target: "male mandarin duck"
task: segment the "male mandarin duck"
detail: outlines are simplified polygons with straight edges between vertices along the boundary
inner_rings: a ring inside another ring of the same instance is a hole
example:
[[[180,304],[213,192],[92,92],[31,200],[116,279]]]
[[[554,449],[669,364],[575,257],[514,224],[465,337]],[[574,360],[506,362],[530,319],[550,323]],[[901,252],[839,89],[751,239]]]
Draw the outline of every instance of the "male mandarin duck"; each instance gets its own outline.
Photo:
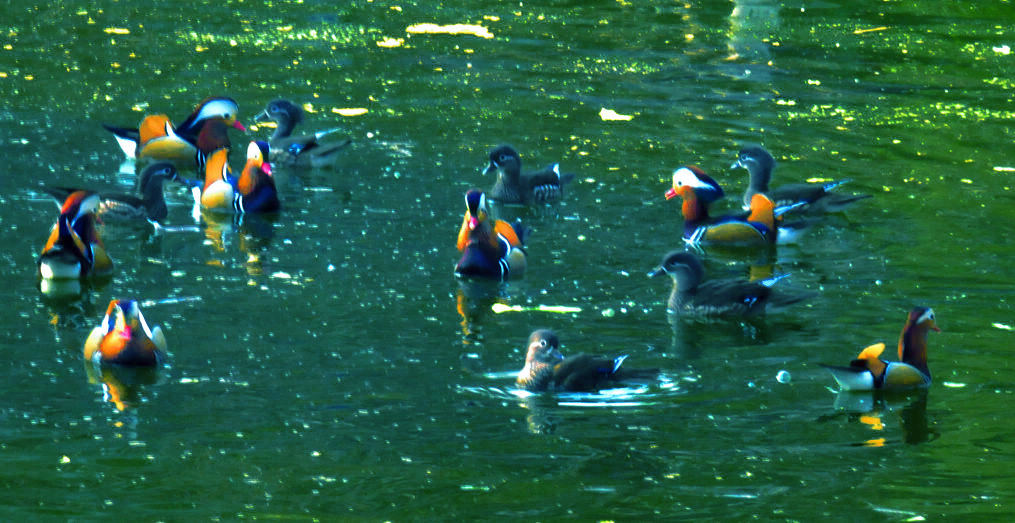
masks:
[[[477,189],[472,189],[466,193],[465,199],[467,209],[457,238],[457,249],[463,253],[455,269],[455,273],[460,276],[493,278],[503,280],[523,275],[526,268],[526,256],[524,245],[528,231],[518,222],[513,225],[501,220],[494,220],[489,215],[485,193]]]
[[[119,300],[115,299],[110,302],[102,322],[92,330],[84,344],[84,358],[95,364],[113,364],[125,366],[157,366],[165,361],[167,349],[166,339],[160,327],[149,328],[136,300]]]
[[[106,276],[112,271],[113,263],[103,247],[96,225],[95,213],[100,204],[100,198],[98,194],[88,191],[75,191],[68,196],[61,208],[61,212],[38,259],[38,270],[40,277],[44,280],[78,279],[86,276]]]
[[[228,149],[218,149],[209,156],[205,169],[205,181],[200,197],[201,206],[207,210],[240,213],[273,212],[280,209],[277,190],[272,177],[271,165],[267,160],[269,153],[269,145],[262,141],[251,141],[247,149],[247,160],[239,178],[235,178],[228,163]]]
[[[775,165],[775,160],[767,150],[760,146],[748,146],[740,150],[737,159],[730,168],[745,168],[749,173],[749,185],[743,196],[743,201],[745,208],[749,206],[754,195],[758,193],[763,193],[770,197],[777,207],[802,203],[793,210],[798,211],[839,212],[850,204],[858,200],[870,197],[870,195],[847,195],[830,191],[850,181],[848,179],[820,184],[789,184],[770,189],[769,185]]]
[[[885,347],[884,343],[874,344],[864,349],[847,367],[822,365],[830,371],[843,391],[864,391],[928,387],[931,382],[931,375],[927,361],[927,340],[929,331],[941,332],[936,324],[934,312],[930,307],[913,307],[909,313],[898,342],[898,356],[900,361],[885,362],[879,358]]]
[[[713,202],[723,197],[724,193],[720,185],[696,166],[684,166],[673,172],[672,179],[672,187],[664,194],[667,200],[680,196],[682,200],[682,212],[684,220],[683,240],[692,245],[703,243],[759,245],[774,244],[777,240],[784,242],[792,241],[799,229],[778,226],[775,219],[789,208],[776,209],[772,201],[762,193],[752,196],[750,213],[747,217],[737,216],[724,216],[717,218],[710,218],[707,207]]]
[[[106,221],[125,220],[147,220],[157,227],[167,218],[168,211],[164,196],[163,187],[165,181],[181,181],[176,168],[171,162],[157,162],[145,167],[138,179],[140,197],[132,195],[112,193],[99,193],[100,202],[95,211],[96,216]],[[62,202],[78,189],[60,187],[44,188],[44,190]]]
[[[705,316],[714,315],[750,316],[761,314],[769,307],[782,307],[804,300],[809,296],[778,293],[771,289],[776,283],[789,275],[783,274],[756,281],[733,279],[704,281],[704,267],[699,258],[690,252],[680,251],[671,251],[664,256],[661,264],[648,274],[649,278],[667,274],[672,278],[673,286],[668,302],[668,308],[671,312]]]
[[[582,354],[566,357],[561,353],[558,337],[553,331],[542,329],[533,332],[529,337],[525,365],[518,374],[516,382],[519,387],[531,392],[554,391],[581,392],[592,392],[618,385],[627,380],[647,380],[656,378],[659,373],[658,369],[630,369],[620,367],[628,355],[623,355],[613,358]]]
[[[182,166],[194,161],[197,156],[198,148],[197,144],[199,135],[209,121],[215,119],[221,120],[226,125],[245,131],[247,130],[237,118],[238,107],[234,99],[223,97],[211,97],[202,101],[193,112],[178,127],[174,127],[167,115],[161,114],[146,116],[138,129],[111,126],[106,124],[102,125],[113,134],[121,148],[129,159],[143,159],[166,160]]]
[[[307,135],[292,136],[295,127],[304,120],[304,112],[302,108],[284,99],[278,99],[269,103],[263,112],[255,117],[255,122],[272,121],[278,125],[269,140],[271,155],[270,160],[273,164],[301,168],[319,168],[331,165],[340,157],[335,154],[351,143],[351,139],[325,144],[319,142],[322,138],[340,130],[334,128]]]
[[[492,199],[505,204],[551,203],[559,201],[563,196],[563,186],[576,178],[573,173],[561,173],[558,162],[538,171],[522,174],[520,155],[512,146],[502,145],[489,152],[489,164],[483,174],[498,171],[498,178],[490,194]]]

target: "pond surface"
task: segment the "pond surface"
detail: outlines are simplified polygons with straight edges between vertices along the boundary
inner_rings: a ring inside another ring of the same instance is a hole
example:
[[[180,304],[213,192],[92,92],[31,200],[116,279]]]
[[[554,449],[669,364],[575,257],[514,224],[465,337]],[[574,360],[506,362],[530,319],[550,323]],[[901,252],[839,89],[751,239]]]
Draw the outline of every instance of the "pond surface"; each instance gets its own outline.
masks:
[[[0,69],[0,132],[7,160],[0,193],[5,347],[0,455],[3,519],[241,519],[477,520],[818,519],[1002,518],[1015,512],[1013,401],[1015,166],[1012,125],[1015,90],[1011,3],[887,2],[639,2],[469,3],[468,9],[435,2],[210,3],[199,8],[163,1],[143,5],[108,1],[1,6],[6,34]],[[135,175],[100,123],[129,125],[156,111],[181,120],[201,98],[219,93],[238,99],[245,124],[273,98],[285,97],[310,108],[305,130],[341,127],[354,143],[334,169],[277,172],[285,210],[275,219],[194,223],[186,190],[168,190],[170,232],[151,238],[145,228],[106,225],[103,238],[117,266],[113,280],[69,301],[42,298],[33,265],[57,213],[43,185],[130,190]],[[779,247],[773,257],[706,249],[706,267],[715,277],[789,271],[784,290],[815,294],[805,303],[752,321],[695,321],[667,315],[668,282],[645,277],[666,251],[681,247],[679,205],[663,198],[673,168],[696,163],[727,187],[726,207],[736,207],[747,176],[728,167],[745,143],[763,143],[779,160],[775,182],[851,178],[844,191],[874,195],[844,212],[822,218],[799,243]],[[489,149],[511,142],[530,168],[557,161],[579,179],[556,208],[500,209],[532,225],[527,276],[500,288],[465,287],[452,276],[465,190],[494,183],[481,173]],[[147,299],[146,318],[167,330],[171,364],[154,381],[111,399],[82,363],[81,345],[112,297]],[[529,332],[541,326],[556,329],[567,352],[628,353],[628,365],[664,369],[659,384],[595,395],[519,396],[512,385]],[[935,380],[927,393],[890,397],[839,395],[821,363],[843,364],[872,342],[894,346],[909,307],[932,305],[943,332],[931,334],[929,359]],[[581,307],[578,313],[492,312],[492,303]],[[476,25],[431,35],[411,26],[425,23]]]

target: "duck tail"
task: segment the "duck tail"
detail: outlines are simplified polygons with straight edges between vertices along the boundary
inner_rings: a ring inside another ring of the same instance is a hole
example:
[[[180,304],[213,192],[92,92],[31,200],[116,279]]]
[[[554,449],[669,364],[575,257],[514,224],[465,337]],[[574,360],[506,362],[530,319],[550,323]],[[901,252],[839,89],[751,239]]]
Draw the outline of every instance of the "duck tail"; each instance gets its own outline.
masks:
[[[841,211],[850,205],[860,200],[871,198],[873,195],[865,194],[850,195],[842,194],[831,194],[819,200],[820,205],[824,208],[825,212],[837,212]]]
[[[614,374],[614,378],[615,378],[621,381],[649,381],[657,379],[660,374],[660,370],[657,368],[631,368],[623,367],[618,369]]]
[[[138,129],[134,128],[120,127],[102,123],[103,128],[112,133],[118,137],[128,139],[128,140],[139,141],[140,137]]]

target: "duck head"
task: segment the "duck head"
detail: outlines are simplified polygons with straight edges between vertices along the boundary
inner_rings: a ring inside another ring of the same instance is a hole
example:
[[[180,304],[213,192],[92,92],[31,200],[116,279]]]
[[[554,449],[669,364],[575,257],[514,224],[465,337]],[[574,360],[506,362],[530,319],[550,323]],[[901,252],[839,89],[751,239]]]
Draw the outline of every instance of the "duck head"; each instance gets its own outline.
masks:
[[[277,99],[268,103],[264,110],[255,117],[255,122],[261,122],[270,121],[275,122],[278,126],[279,131],[275,132],[280,136],[288,136],[296,126],[302,122],[304,118],[304,112],[302,108],[285,99]]]
[[[664,256],[660,265],[647,274],[650,278],[666,274],[670,275],[679,291],[688,291],[696,287],[702,281],[704,274],[704,268],[699,258],[690,252],[675,250],[668,253]]]
[[[724,193],[720,185],[697,166],[684,166],[674,171],[672,177],[672,187],[664,194],[667,200],[680,196],[686,198],[693,196],[706,204],[711,203],[723,197]]]
[[[489,163],[483,173],[486,174],[497,171],[509,176],[519,176],[521,169],[521,163],[519,153],[512,147],[508,145],[501,145],[492,150],[489,154]]]
[[[234,99],[226,97],[216,96],[207,98],[200,102],[191,115],[178,127],[181,129],[190,130],[199,126],[204,122],[213,118],[221,118],[227,125],[246,132],[246,129],[238,119],[238,105]]]
[[[465,199],[467,210],[468,230],[474,230],[482,223],[488,219],[489,212],[487,206],[485,193],[477,189],[473,189],[466,192]]]
[[[751,186],[759,192],[767,192],[772,172],[775,166],[775,161],[773,157],[767,150],[760,146],[756,145],[750,145],[741,149],[736,160],[731,166],[731,168],[744,168],[749,172],[751,179]]]

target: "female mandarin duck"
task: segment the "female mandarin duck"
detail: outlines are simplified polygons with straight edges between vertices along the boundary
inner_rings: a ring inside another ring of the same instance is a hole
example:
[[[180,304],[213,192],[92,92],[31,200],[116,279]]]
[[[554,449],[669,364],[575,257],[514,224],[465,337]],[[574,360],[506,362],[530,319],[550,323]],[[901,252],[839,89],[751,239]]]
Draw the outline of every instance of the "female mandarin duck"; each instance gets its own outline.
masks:
[[[749,185],[744,194],[743,200],[745,208],[749,206],[754,195],[760,193],[768,195],[778,207],[799,203],[803,204],[793,208],[797,211],[838,212],[855,201],[870,197],[870,195],[847,195],[831,192],[835,188],[850,181],[849,179],[820,184],[787,184],[770,190],[769,185],[775,165],[775,161],[771,154],[761,146],[747,146],[739,152],[737,159],[730,168],[745,168],[749,173]]]
[[[161,114],[147,116],[137,129],[103,125],[108,131],[112,132],[122,150],[128,158],[166,160],[182,165],[194,161],[198,137],[206,122],[214,118],[219,118],[228,125],[245,132],[245,127],[237,120],[238,106],[233,99],[225,97],[209,97],[202,101],[193,112],[175,129],[167,115]]]
[[[88,191],[75,191],[66,198],[56,223],[52,229],[49,238],[38,259],[38,273],[43,280],[77,279],[88,276],[106,276],[112,271],[113,263],[103,247],[96,225],[95,213],[100,204],[100,198],[98,194]]]
[[[485,195],[481,190],[473,189],[466,193],[465,199],[467,209],[457,238],[457,249],[463,253],[455,269],[455,273],[460,276],[493,278],[503,280],[523,275],[526,268],[526,256],[524,244],[528,231],[518,221],[513,226],[501,220],[495,220],[490,217]]]
[[[272,177],[271,165],[267,160],[269,153],[269,145],[262,141],[253,141],[248,145],[246,162],[239,179],[235,178],[228,163],[228,149],[218,149],[209,157],[205,170],[204,188],[200,196],[201,206],[206,210],[241,213],[274,212],[280,209],[277,190]]]
[[[302,108],[286,100],[280,99],[270,102],[262,113],[255,117],[255,121],[273,121],[278,125],[269,140],[272,155],[269,161],[278,165],[301,168],[319,168],[333,165],[339,157],[335,154],[350,144],[352,140],[346,139],[340,142],[325,144],[319,143],[320,139],[339,130],[335,128],[317,132],[313,134],[292,136],[294,129],[304,118],[304,112]]]
[[[84,344],[84,358],[95,364],[113,364],[125,366],[157,366],[165,361],[167,349],[166,339],[160,327],[149,328],[136,300],[114,300],[110,302],[102,322],[92,330]]]
[[[750,213],[747,217],[737,216],[724,216],[717,218],[711,218],[708,213],[708,206],[713,202],[723,197],[724,193],[720,185],[696,166],[684,166],[673,172],[672,179],[672,187],[664,194],[667,200],[680,196],[682,200],[682,212],[684,219],[683,240],[692,246],[701,243],[756,245],[771,245],[777,241],[784,242],[793,241],[801,229],[797,227],[777,227],[776,218],[793,206],[776,209],[772,201],[763,194],[755,194],[751,201]]]
[[[712,315],[752,316],[760,314],[770,307],[781,307],[805,300],[809,295],[791,295],[773,292],[772,288],[778,281],[788,276],[788,273],[757,281],[737,280],[714,280],[704,281],[704,268],[699,258],[692,253],[681,251],[671,251],[664,256],[661,264],[647,275],[654,278],[665,273],[672,278],[673,286],[668,302],[668,309],[673,312],[707,316]]]
[[[901,361],[887,362],[879,359],[886,346],[882,342],[865,348],[847,367],[824,365],[830,372],[843,391],[863,391],[928,387],[931,382],[931,375],[927,361],[927,340],[929,331],[941,332],[936,323],[933,309],[926,307],[915,307],[909,313],[898,342],[898,356]]]
[[[565,358],[561,352],[558,338],[552,330],[535,330],[529,337],[525,366],[518,374],[516,382],[519,387],[531,392],[554,391],[583,392],[592,392],[618,385],[625,381],[654,379],[659,373],[658,369],[629,369],[620,367],[628,355],[623,355],[613,358],[595,356],[587,354],[579,354]]]
[[[138,179],[138,185],[141,196],[112,193],[99,193],[100,202],[94,213],[100,218],[107,221],[114,221],[118,220],[131,221],[147,220],[158,228],[168,215],[168,211],[164,196],[163,187],[165,181],[180,181],[177,169],[170,162],[157,162],[145,167]],[[78,189],[59,187],[43,189],[62,202]]]
[[[558,162],[537,172],[521,173],[521,162],[519,153],[509,145],[501,145],[490,152],[488,165],[484,172],[486,174],[497,171],[499,176],[491,192],[491,197],[498,202],[508,204],[550,203],[559,201],[563,196],[563,186],[575,178],[573,173],[561,174]]]

